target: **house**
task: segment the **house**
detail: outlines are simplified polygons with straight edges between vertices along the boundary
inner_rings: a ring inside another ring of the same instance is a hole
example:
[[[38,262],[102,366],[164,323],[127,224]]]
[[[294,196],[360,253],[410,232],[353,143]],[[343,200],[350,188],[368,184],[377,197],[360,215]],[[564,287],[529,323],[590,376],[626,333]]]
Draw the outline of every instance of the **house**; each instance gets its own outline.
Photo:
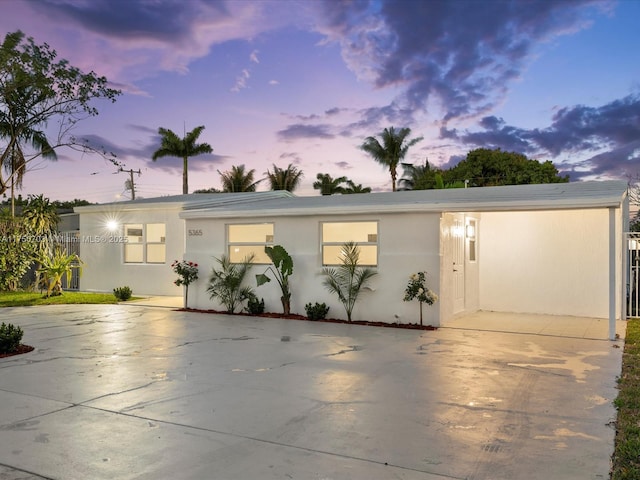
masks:
[[[95,235],[117,205],[122,226],[114,240],[122,241],[99,246],[89,244],[90,254],[82,243],[82,256],[86,264],[83,287],[110,291],[113,287],[128,284],[138,293],[179,294],[169,264],[176,258],[198,262],[201,278],[189,288],[189,307],[221,309],[206,293],[207,276],[222,253],[239,262],[247,253],[256,253],[254,273],[262,273],[268,265],[263,247],[278,244],[285,247],[294,260],[291,306],[293,312],[304,313],[305,303],[324,302],[330,306],[330,317],[345,317],[343,306],[323,286],[322,267],[339,263],[340,246],[347,241],[356,241],[361,248],[361,263],[376,268],[377,274],[354,308],[354,319],[408,323],[418,322],[418,303],[402,301],[410,274],[426,270],[428,286],[441,297],[437,304],[425,309],[424,323],[439,326],[459,315],[481,310],[608,318],[615,336],[615,319],[623,318],[626,292],[626,232],[628,225],[627,183],[617,181],[585,182],[307,197],[248,194],[204,199],[199,202],[184,198],[117,204],[76,208],[80,215],[80,235]],[[258,296],[264,298],[268,312],[281,310],[278,285],[273,282],[255,289]],[[157,244],[164,245],[164,254],[156,258]]]

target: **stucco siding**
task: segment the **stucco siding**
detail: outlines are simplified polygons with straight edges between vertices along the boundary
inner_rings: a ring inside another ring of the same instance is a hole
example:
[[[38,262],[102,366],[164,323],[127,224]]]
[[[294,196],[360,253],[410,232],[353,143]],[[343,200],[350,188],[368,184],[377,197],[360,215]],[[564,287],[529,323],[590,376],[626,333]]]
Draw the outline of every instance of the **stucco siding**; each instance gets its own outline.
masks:
[[[375,215],[326,215],[274,217],[262,217],[235,219],[186,219],[187,238],[185,258],[198,262],[200,266],[200,279],[190,290],[190,306],[203,309],[211,308],[218,309],[223,307],[211,300],[206,290],[207,280],[212,268],[217,265],[213,258],[222,255],[226,249],[226,224],[274,222],[274,243],[284,246],[294,259],[294,273],[290,279],[292,292],[291,307],[292,312],[305,315],[305,303],[323,302],[330,306],[329,317],[346,318],[343,305],[322,286],[321,235],[321,222],[378,221],[378,275],[371,280],[371,290],[363,290],[353,312],[353,319],[393,322],[414,323],[419,320],[419,307],[417,302],[403,302],[403,294],[410,274],[419,270],[430,272],[428,279],[430,287],[438,292],[439,253],[439,214],[400,213]],[[254,293],[265,299],[266,311],[281,312],[280,291],[276,281],[256,288]],[[439,321],[438,308],[424,307],[424,323],[437,325]],[[255,273],[262,273],[267,265],[254,265],[248,283],[255,287]],[[198,235],[189,235],[190,230]]]
[[[488,212],[482,214],[482,224],[479,230],[480,270],[480,306],[482,310],[582,316],[608,318],[609,269],[608,265],[609,253],[608,209],[583,210],[520,212]]]
[[[110,292],[116,287],[129,286],[135,295],[181,295],[183,290],[172,283],[177,278],[170,268],[171,263],[177,259],[182,259],[184,250],[184,221],[178,217],[178,209],[144,210],[100,212],[85,212],[80,215],[80,256],[84,263],[83,274],[80,280],[82,290],[91,291]],[[164,223],[166,227],[166,260],[164,264],[137,264],[124,262],[123,224],[133,224]],[[105,225],[110,220],[116,220],[117,228],[111,232]]]

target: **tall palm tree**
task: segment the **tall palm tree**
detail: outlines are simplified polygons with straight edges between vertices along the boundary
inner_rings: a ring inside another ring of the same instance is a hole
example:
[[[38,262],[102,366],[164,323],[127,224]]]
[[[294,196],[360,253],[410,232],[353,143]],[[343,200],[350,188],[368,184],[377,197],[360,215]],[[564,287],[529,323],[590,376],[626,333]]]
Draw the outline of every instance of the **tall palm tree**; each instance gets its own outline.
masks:
[[[330,174],[318,173],[316,177],[317,181],[313,183],[313,188],[320,191],[321,195],[331,195],[340,193],[344,193],[345,188],[340,185],[347,181],[347,177],[343,176],[333,179]]]
[[[273,172],[269,171],[266,172],[267,178],[270,184],[271,190],[286,190],[292,192],[298,187],[303,176],[303,172],[290,163],[286,169],[278,168],[274,163],[273,168]]]
[[[171,130],[160,127],[158,132],[161,136],[161,147],[153,153],[152,160],[155,161],[159,158],[168,156],[182,158],[183,160],[183,194],[188,194],[188,158],[202,154],[208,153],[212,153],[213,149],[208,143],[196,143],[205,126],[198,126],[181,138]]]
[[[252,169],[248,171],[245,170],[245,165],[241,165],[237,166],[232,166],[230,171],[222,172],[218,169],[222,182],[222,192],[255,192],[257,186],[263,179],[254,181],[255,169]]]
[[[383,129],[385,130],[379,134],[382,140],[382,144],[374,137],[367,137],[361,148],[371,156],[375,161],[388,168],[391,176],[392,184],[392,191],[396,191],[397,166],[406,155],[409,148],[423,139],[423,137],[415,138],[411,140],[406,140],[411,132],[411,128],[402,128],[397,131],[392,127]]]
[[[364,188],[362,184],[357,184],[357,185],[351,180],[347,180],[347,186],[344,190],[343,194],[351,194],[368,193],[372,192],[370,187],[365,187]]]

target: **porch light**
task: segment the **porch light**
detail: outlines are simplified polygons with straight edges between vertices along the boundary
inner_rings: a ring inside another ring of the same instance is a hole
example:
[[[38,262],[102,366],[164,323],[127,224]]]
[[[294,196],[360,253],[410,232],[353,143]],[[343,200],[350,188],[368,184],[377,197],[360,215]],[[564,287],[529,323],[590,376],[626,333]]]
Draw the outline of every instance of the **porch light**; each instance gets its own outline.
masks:
[[[476,238],[475,237],[475,225],[473,224],[469,224],[467,225],[466,226],[466,234],[467,238],[472,239]]]

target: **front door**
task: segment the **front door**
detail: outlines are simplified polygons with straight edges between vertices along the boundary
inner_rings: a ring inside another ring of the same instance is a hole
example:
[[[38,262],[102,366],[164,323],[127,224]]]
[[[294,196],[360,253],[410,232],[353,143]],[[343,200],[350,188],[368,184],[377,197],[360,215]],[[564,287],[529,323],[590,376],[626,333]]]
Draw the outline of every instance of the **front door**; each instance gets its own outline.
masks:
[[[452,244],[452,265],[451,265],[453,276],[453,313],[456,314],[464,311],[465,307],[465,237],[464,216],[460,215],[456,215],[453,221],[452,229],[450,237]]]

